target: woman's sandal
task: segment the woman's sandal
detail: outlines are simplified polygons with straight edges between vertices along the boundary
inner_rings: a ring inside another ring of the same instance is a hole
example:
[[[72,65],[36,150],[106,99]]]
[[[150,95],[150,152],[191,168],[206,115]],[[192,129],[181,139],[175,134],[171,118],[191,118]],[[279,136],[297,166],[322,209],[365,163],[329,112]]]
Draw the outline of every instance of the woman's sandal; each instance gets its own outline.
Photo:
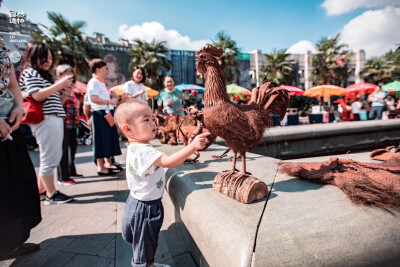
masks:
[[[109,176],[114,174],[115,173],[111,170],[107,168],[108,170],[108,172],[104,173],[106,172],[97,172],[99,176]]]
[[[112,171],[118,172],[121,170],[117,167],[113,168],[106,167],[108,171],[114,172]]]
[[[122,168],[121,165],[119,163],[115,162],[112,164],[117,167],[118,170],[122,171],[123,170],[123,166]]]

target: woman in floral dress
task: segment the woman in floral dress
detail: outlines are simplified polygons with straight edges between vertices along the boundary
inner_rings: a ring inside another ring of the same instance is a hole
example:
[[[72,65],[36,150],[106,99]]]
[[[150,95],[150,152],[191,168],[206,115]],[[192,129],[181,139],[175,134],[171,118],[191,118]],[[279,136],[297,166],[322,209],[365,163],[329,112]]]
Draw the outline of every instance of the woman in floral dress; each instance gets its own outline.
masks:
[[[167,75],[164,80],[165,89],[160,92],[157,103],[159,112],[164,115],[168,116],[177,115],[175,114],[181,115],[185,115],[183,110],[184,102],[184,96],[182,92],[174,88],[174,81],[173,76]]]

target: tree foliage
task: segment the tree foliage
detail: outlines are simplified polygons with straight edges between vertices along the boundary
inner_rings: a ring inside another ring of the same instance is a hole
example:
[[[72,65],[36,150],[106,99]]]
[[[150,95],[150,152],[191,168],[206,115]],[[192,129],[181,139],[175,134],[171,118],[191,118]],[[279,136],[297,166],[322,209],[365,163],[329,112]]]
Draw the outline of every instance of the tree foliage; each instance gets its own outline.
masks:
[[[292,84],[295,79],[293,67],[293,64],[296,64],[296,61],[286,61],[286,58],[290,56],[286,49],[278,50],[274,49],[273,53],[264,55],[266,63],[265,65],[261,67],[260,72],[260,79],[262,83],[270,81],[274,82],[279,85],[284,84],[288,85],[292,85]]]
[[[367,60],[360,73],[366,83],[367,82],[378,84],[382,84],[381,85],[389,83],[396,80],[400,80],[400,46],[394,51],[391,50],[382,56],[380,57],[375,57]]]
[[[153,88],[157,89],[161,89],[163,85],[162,78],[166,72],[170,69],[171,65],[171,61],[167,59],[166,54],[169,50],[166,46],[166,41],[158,41],[154,40],[150,42],[146,42],[138,39],[136,39],[132,49],[127,52],[131,55],[130,69],[133,69],[136,65],[144,68],[146,72],[148,79],[146,80],[146,84]]]
[[[293,108],[297,108],[300,116],[306,116],[311,113],[312,106],[313,106],[317,105],[319,101],[318,100],[316,97],[308,97],[300,95],[290,96],[290,102],[289,107]]]
[[[348,67],[348,63],[351,56],[351,52],[345,49],[349,46],[348,45],[340,42],[340,33],[335,36],[330,38],[323,37],[316,45],[317,47],[317,53],[311,56],[312,74],[312,79],[313,83],[318,85],[327,84],[331,84],[341,86],[346,86],[346,82],[349,76],[349,72],[351,71]]]
[[[55,60],[57,64],[68,64],[72,66],[77,75],[90,75],[90,71],[88,63],[92,59],[100,56],[97,48],[88,41],[82,38],[82,29],[86,26],[86,22],[82,21],[78,21],[70,23],[67,19],[60,14],[53,12],[47,12],[49,20],[54,24],[48,27],[41,25],[46,28],[49,34],[46,34],[42,31],[34,31],[31,35],[34,40],[38,41],[42,41],[48,44],[52,48],[55,53]]]
[[[215,47],[222,48],[224,52],[222,56],[218,59],[219,63],[223,69],[228,84],[233,82],[235,75],[240,78],[240,72],[237,66],[237,63],[234,58],[240,54],[240,50],[237,46],[236,42],[233,40],[231,38],[228,34],[223,31],[219,31],[216,36],[215,41],[214,39],[210,45]]]

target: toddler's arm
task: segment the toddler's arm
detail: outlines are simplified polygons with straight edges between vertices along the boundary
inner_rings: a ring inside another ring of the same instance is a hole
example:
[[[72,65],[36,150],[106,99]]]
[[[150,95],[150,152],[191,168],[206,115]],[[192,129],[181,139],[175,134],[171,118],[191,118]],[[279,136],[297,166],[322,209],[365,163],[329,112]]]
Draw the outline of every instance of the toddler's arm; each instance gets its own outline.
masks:
[[[161,167],[169,168],[173,168],[178,166],[182,164],[186,159],[196,151],[201,149],[205,147],[207,141],[206,137],[211,133],[204,133],[197,136],[196,137],[192,142],[181,150],[169,156],[164,154],[156,160],[154,161],[153,165]]]

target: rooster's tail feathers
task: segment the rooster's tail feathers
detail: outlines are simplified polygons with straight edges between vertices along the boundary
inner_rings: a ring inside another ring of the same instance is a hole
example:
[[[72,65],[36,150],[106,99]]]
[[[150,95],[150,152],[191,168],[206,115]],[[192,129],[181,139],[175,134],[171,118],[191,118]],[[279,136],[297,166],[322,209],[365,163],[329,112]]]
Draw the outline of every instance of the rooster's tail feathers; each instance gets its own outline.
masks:
[[[271,83],[272,82],[268,82],[252,90],[252,96],[248,104],[256,104],[265,110],[269,109],[268,110],[275,114],[280,114],[280,121],[284,118],[287,108],[289,104],[289,100],[290,96],[288,91],[282,88],[278,87],[270,87]]]

